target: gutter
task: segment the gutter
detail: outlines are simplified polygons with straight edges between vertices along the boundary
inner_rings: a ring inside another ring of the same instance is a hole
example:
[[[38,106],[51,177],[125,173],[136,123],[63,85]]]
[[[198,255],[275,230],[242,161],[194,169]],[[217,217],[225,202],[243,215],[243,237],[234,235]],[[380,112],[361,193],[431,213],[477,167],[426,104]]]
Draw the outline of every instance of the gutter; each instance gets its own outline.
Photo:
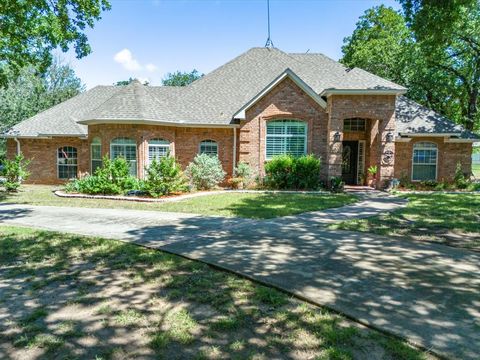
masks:
[[[17,137],[15,137],[13,138],[17,145],[17,155],[20,155],[21,153],[21,146],[20,142]]]

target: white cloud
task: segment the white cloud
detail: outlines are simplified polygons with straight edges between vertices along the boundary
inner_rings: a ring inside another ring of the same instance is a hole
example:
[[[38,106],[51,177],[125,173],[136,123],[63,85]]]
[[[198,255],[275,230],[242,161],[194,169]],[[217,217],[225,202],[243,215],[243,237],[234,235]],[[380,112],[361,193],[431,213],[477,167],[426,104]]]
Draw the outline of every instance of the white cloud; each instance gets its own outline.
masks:
[[[142,70],[142,67],[138,61],[134,58],[132,52],[128,49],[126,48],[122,50],[115,54],[114,59],[117,63],[121,64],[126,70],[133,71],[137,71]]]
[[[149,72],[154,72],[158,69],[157,66],[151,63],[150,63],[146,65],[145,64],[145,69]]]

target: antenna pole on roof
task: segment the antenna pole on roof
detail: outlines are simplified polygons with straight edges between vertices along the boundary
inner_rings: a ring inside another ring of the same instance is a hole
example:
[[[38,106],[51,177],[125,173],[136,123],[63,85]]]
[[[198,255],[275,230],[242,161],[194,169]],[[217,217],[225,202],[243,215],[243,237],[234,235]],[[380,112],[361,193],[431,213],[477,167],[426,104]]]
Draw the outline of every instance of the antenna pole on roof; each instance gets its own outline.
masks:
[[[267,0],[267,16],[268,32],[268,36],[265,45],[266,48],[273,48],[274,46],[272,39],[271,41],[270,30],[270,11],[269,0]]]

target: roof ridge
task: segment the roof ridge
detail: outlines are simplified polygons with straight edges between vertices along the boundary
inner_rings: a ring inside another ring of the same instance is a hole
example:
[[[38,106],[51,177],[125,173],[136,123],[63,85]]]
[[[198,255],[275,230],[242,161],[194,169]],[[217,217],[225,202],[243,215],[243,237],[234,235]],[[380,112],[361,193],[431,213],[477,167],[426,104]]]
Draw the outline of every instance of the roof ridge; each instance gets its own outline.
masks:
[[[86,118],[92,113],[98,109],[102,106],[108,101],[110,100],[116,95],[124,88],[128,87],[130,84],[126,85],[128,86],[111,86],[114,88],[118,88],[118,90],[116,91],[104,101],[102,102],[97,106],[89,111],[85,114],[84,118]],[[75,122],[77,123],[76,119]],[[83,118],[82,120],[84,120]]]
[[[186,86],[188,88],[192,85],[196,84],[203,83],[205,79],[209,78],[212,74],[214,74],[223,69],[240,58],[250,53],[255,50],[265,49],[271,51],[278,51],[284,54],[288,54],[277,48],[273,48],[253,47],[240,54],[229,61],[220,66],[216,68],[199,79]]]

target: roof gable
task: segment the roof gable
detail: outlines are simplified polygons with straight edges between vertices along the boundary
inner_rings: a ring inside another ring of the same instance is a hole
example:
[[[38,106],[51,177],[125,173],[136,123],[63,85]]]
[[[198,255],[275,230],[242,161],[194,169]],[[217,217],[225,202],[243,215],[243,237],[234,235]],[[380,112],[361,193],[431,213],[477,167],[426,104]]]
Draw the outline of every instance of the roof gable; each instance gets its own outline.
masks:
[[[288,78],[292,80],[298,87],[308,95],[318,104],[325,109],[328,104],[316,93],[299,77],[292,70],[288,68],[283,72],[275,79],[251,99],[240,109],[233,115],[233,119],[245,119],[245,112],[252,106],[256,103],[266,95],[277,85],[284,80]]]

